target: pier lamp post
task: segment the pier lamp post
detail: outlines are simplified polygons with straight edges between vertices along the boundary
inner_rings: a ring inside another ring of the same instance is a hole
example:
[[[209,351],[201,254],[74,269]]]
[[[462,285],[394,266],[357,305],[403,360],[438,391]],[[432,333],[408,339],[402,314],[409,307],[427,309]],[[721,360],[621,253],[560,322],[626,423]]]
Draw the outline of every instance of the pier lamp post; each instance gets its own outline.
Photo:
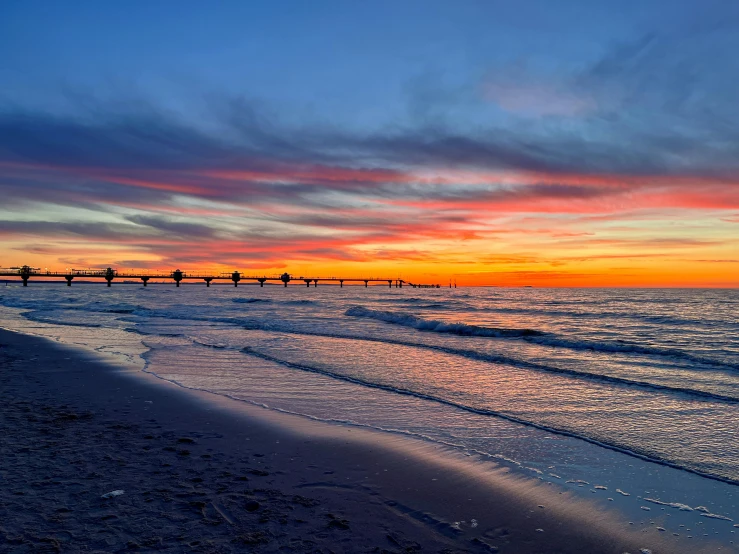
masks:
[[[27,288],[27,283],[29,278],[31,274],[31,269],[29,266],[25,265],[21,267],[20,271],[20,275],[23,282],[23,286]]]
[[[111,287],[111,283],[112,281],[115,277],[116,272],[110,267],[109,267],[105,270],[104,277],[107,282],[107,287]]]

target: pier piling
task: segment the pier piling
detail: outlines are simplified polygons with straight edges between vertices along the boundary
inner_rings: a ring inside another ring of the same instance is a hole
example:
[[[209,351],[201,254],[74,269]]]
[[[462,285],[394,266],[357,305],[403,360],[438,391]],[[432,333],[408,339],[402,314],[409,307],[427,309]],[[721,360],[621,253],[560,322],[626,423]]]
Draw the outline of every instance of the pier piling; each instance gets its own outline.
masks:
[[[206,286],[209,287],[210,287],[210,284],[213,279],[212,277],[205,277],[204,280],[206,282]]]
[[[238,271],[234,271],[232,274],[231,278],[234,283],[235,288],[236,287],[238,286],[238,282],[241,280],[241,276],[239,272]]]
[[[106,279],[107,283],[107,287],[111,287],[112,280],[114,279],[116,271],[109,267],[105,270],[104,278]]]
[[[179,269],[176,269],[172,274],[173,279],[175,280],[177,288],[178,287],[180,287],[180,283],[182,280],[184,276],[183,272]]]
[[[257,279],[260,284],[260,287],[264,287],[264,284],[266,280],[266,278],[261,278]]]
[[[151,278],[147,276],[142,276],[141,279],[143,283],[143,286],[146,287],[149,279]]]
[[[71,287],[71,284],[74,277],[71,275],[66,275],[65,278],[67,282],[67,286],[70,287]]]

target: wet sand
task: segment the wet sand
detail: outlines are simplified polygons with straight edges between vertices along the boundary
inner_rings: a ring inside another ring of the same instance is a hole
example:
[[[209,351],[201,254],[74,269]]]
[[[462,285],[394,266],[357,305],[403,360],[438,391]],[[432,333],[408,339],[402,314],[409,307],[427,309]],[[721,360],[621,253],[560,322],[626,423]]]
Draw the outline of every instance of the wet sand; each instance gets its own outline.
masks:
[[[209,552],[366,552],[637,553],[648,548],[654,553],[684,552],[653,528],[642,532],[632,531],[617,514],[600,512],[594,505],[572,497],[553,486],[513,476],[487,462],[478,462],[420,441],[348,427],[328,425],[182,389],[144,374],[105,364],[91,356],[39,338],[0,330],[0,552],[184,551]],[[104,499],[106,493],[120,490],[123,494]]]

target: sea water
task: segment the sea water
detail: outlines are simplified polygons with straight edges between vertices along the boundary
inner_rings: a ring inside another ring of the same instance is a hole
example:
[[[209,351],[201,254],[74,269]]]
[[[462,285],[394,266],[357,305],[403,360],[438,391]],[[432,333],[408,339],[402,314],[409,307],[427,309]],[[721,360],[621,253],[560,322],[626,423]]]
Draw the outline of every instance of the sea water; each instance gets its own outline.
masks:
[[[491,460],[511,470],[618,508],[636,525],[658,525],[686,537],[720,537],[731,549],[739,516],[739,290],[616,289],[518,289],[486,288],[424,289],[376,287],[296,287],[129,285],[74,284],[70,289],[60,284],[32,284],[27,288],[15,286],[0,289],[0,326],[41,335],[122,359],[175,384],[339,425],[355,425],[432,441],[468,455]]]

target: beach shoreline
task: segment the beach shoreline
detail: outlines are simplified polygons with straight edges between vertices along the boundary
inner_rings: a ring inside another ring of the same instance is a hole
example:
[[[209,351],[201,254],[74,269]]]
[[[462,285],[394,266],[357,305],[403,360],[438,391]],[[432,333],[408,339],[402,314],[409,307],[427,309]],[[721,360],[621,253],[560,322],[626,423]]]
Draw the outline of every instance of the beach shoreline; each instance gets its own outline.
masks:
[[[608,513],[551,486],[510,475],[505,471],[419,441],[317,422],[178,387],[145,374],[105,364],[93,356],[38,337],[0,330],[0,378],[2,382],[2,488],[0,494],[0,552],[127,550],[230,552],[246,551],[347,552],[363,551],[494,552],[638,552],[644,547],[656,552],[681,552],[680,548],[652,527],[648,532],[631,531],[616,513]],[[101,496],[120,489],[125,493],[105,500]]]

